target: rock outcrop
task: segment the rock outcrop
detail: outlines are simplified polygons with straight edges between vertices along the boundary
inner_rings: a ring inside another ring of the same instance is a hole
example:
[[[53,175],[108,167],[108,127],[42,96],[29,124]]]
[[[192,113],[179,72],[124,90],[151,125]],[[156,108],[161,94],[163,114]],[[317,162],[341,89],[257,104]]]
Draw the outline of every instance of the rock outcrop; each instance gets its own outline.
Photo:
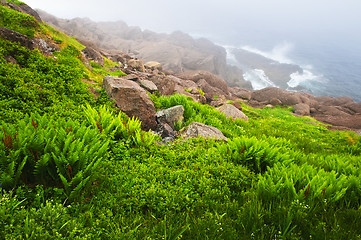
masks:
[[[69,20],[60,19],[39,10],[40,15],[44,21],[64,31],[70,35],[88,41],[95,43],[99,48],[103,48],[109,50],[117,49],[132,56],[143,60],[147,62],[151,61],[160,63],[162,66],[162,70],[157,66],[156,68],[161,71],[169,71],[176,73],[195,70],[202,70],[210,72],[224,79],[231,85],[251,89],[251,84],[243,79],[243,72],[238,68],[227,64],[227,54],[224,48],[216,45],[204,38],[198,39],[194,39],[187,34],[178,31],[171,34],[160,34],[147,30],[142,31],[139,27],[132,27],[121,21],[113,22],[103,22],[97,23],[85,18],[77,18]]]
[[[155,109],[153,103],[145,90],[139,86],[136,82],[129,80],[116,77],[109,77],[104,77],[103,83],[103,87],[110,98],[115,101],[116,104],[119,109],[126,114],[131,117],[133,116],[139,118],[142,122],[142,130],[156,129],[157,123],[156,124]]]

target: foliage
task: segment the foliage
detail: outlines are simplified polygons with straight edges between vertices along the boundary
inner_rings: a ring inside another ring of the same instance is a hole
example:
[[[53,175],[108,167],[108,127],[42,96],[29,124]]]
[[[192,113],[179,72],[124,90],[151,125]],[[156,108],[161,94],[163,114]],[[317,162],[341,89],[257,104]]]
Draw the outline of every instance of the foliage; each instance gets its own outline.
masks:
[[[108,141],[101,138],[97,131],[98,130],[73,121],[61,119],[54,120],[52,117],[35,115],[28,116],[18,122],[18,128],[12,125],[2,126],[3,132],[1,138],[3,140],[0,146],[0,166],[1,168],[0,183],[4,189],[10,189],[16,186],[21,182],[31,186],[35,184],[41,184],[47,186],[62,186],[71,200],[78,196],[87,183],[91,181],[100,162],[105,156],[108,146]]]
[[[34,37],[36,32],[39,28],[39,25],[35,19],[35,18],[29,15],[22,13],[16,11],[12,9],[10,9],[2,5],[0,5],[0,27],[4,27],[13,30],[22,34],[30,38]],[[20,3],[18,0],[16,3]]]

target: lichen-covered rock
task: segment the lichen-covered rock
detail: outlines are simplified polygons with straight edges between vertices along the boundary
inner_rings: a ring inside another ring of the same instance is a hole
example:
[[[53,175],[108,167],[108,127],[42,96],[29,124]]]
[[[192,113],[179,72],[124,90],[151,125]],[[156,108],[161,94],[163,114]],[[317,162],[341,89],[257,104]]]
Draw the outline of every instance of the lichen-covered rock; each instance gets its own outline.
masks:
[[[197,122],[192,122],[190,125],[181,132],[181,135],[184,139],[201,137],[227,141],[227,139],[220,130],[214,127],[210,126]]]
[[[145,72],[144,62],[142,60],[136,59],[130,59],[127,64],[128,64],[128,67],[132,68],[134,70],[141,72]]]
[[[118,108],[129,116],[133,116],[139,118],[142,122],[142,130],[156,129],[157,124],[155,114],[155,109],[154,105],[146,91],[142,88],[135,82],[129,80],[116,77],[108,76],[103,79],[103,87],[110,98],[115,101]]]
[[[245,120],[243,121],[247,121],[249,120],[247,116],[240,110],[234,106],[230,104],[225,104],[221,106],[216,109],[222,113],[224,113],[227,117],[231,117],[233,120],[238,119]]]
[[[165,123],[169,124],[172,128],[174,127],[174,123],[176,123],[180,121],[183,121],[184,108],[182,105],[178,105],[167,109],[159,111],[156,113],[157,121],[160,123]]]

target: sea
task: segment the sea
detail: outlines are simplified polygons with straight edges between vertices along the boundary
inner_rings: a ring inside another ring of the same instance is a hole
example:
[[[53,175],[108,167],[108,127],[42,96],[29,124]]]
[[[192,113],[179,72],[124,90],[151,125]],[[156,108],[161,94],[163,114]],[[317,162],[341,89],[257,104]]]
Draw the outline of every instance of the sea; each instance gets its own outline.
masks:
[[[358,42],[352,42],[319,40],[301,39],[291,41],[287,40],[270,40],[264,39],[253,40],[233,37],[232,40],[227,39],[215,38],[208,36],[213,42],[224,47],[227,51],[227,55],[228,63],[243,68],[244,75],[244,79],[251,82],[254,89],[256,90],[271,86],[276,86],[261,69],[244,68],[244,65],[236,60],[229,50],[233,48],[238,48],[259,54],[280,63],[286,63],[298,65],[303,69],[302,73],[297,72],[290,74],[290,79],[288,83],[289,89],[293,91],[296,89],[310,93],[316,96],[328,96],[339,97],[348,96],[352,98],[357,102],[361,102],[361,44]]]

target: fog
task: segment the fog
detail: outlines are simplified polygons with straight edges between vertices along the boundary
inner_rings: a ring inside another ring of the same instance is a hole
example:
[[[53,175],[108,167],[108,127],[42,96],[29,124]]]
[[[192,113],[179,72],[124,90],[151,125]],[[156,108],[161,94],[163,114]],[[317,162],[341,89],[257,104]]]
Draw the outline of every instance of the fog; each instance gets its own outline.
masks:
[[[301,1],[279,0],[221,0],[187,0],[179,1],[157,0],[150,1],[142,0],[125,1],[113,0],[65,0],[59,1],[35,0],[24,1],[34,8],[39,8],[59,17],[65,18],[88,17],[95,21],[111,21],[122,20],[131,25],[139,26],[143,29],[147,29],[159,32],[171,32],[177,30],[209,37],[219,41],[231,41],[236,42],[242,32],[248,36],[239,41],[257,41],[266,38],[275,42],[304,38],[306,40],[311,37],[315,38],[338,41],[348,39],[361,39],[359,32],[361,28],[361,16],[358,12],[361,8],[361,2],[357,0],[346,0],[342,1],[334,0],[305,0]]]

